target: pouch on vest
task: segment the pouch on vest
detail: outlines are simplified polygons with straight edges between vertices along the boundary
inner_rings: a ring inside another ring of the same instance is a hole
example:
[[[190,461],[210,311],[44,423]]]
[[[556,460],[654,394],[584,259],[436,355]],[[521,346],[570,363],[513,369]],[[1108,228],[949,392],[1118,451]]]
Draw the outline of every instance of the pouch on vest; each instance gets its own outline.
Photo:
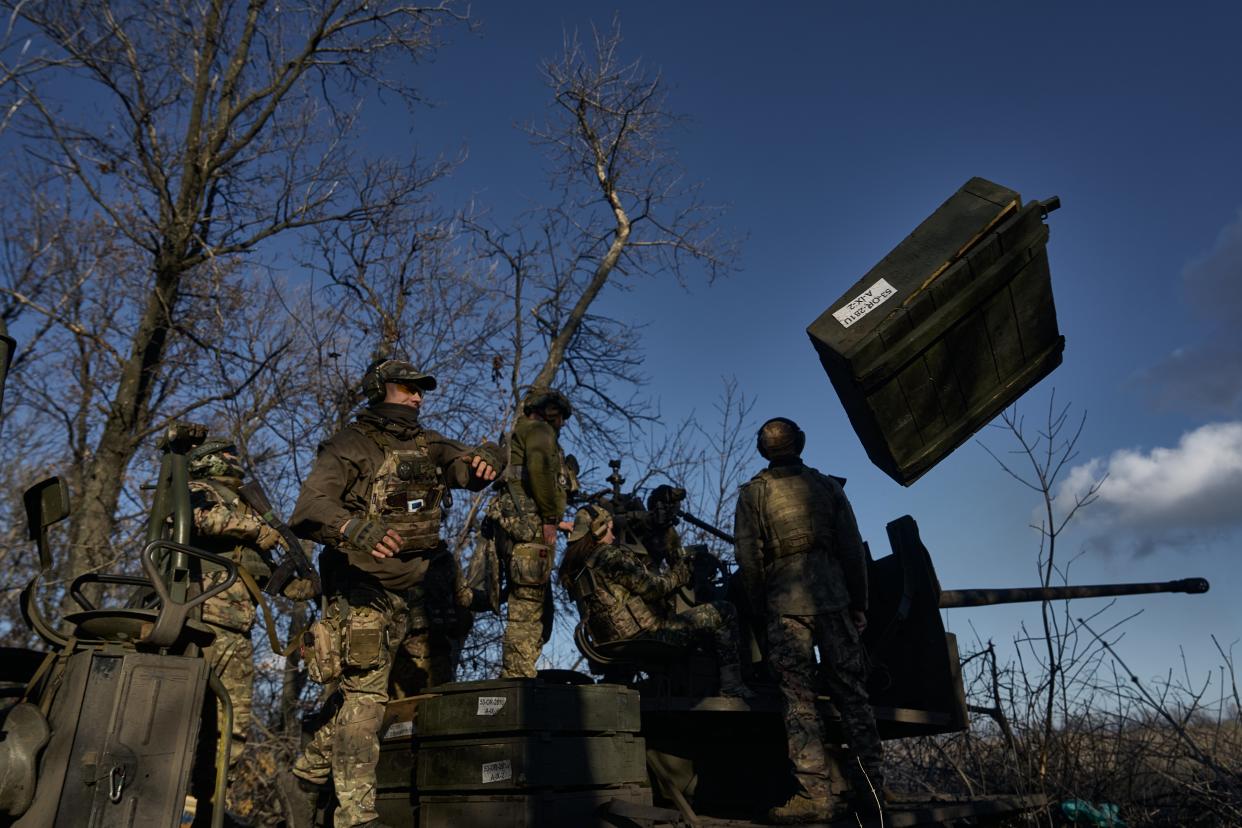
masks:
[[[340,635],[336,618],[321,618],[313,622],[303,635],[301,654],[306,665],[309,677],[318,684],[327,684],[339,678],[342,672]]]
[[[552,570],[552,550],[544,544],[520,543],[514,546],[511,553],[510,568],[510,580],[513,585],[531,587],[542,586],[548,583]]]

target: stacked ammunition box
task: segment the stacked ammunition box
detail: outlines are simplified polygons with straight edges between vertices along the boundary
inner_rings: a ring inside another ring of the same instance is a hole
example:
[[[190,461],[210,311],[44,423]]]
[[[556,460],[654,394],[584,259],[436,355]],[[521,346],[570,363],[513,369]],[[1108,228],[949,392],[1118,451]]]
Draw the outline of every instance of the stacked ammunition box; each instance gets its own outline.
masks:
[[[640,736],[639,693],[618,685],[559,685],[536,680],[503,680],[447,684],[433,689],[438,695],[419,704],[417,715],[418,758],[416,773],[420,828],[560,826],[603,826],[613,801],[634,805],[651,805],[644,740]]]

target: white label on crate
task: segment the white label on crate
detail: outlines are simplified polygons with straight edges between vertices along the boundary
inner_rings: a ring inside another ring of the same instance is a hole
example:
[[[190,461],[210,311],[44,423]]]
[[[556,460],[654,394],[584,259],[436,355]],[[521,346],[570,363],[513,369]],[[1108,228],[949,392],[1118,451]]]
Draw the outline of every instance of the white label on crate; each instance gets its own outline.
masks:
[[[392,724],[384,734],[384,738],[392,739],[412,735],[414,728],[412,721],[399,721]]]
[[[510,760],[502,760],[497,762],[485,763],[481,766],[482,774],[482,783],[490,783],[508,780],[512,778],[512,766]]]
[[[887,300],[896,294],[896,291],[885,279],[881,279],[838,310],[833,312],[833,316],[845,327],[849,327]]]
[[[507,700],[507,697],[487,697],[479,696],[477,702],[477,716],[493,716],[503,708]]]

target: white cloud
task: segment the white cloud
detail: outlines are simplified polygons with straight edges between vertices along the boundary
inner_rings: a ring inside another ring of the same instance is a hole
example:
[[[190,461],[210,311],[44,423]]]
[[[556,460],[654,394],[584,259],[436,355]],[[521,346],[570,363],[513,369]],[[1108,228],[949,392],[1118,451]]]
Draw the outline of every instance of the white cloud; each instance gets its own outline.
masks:
[[[1072,469],[1057,493],[1058,507],[1063,510],[1106,473],[1097,501],[1081,513],[1084,524],[1092,530],[1091,544],[1107,548],[1123,545],[1141,553],[1162,546],[1184,546],[1204,543],[1213,537],[1242,527],[1242,421],[1208,424],[1183,435],[1175,448],[1156,447],[1147,452],[1127,448],[1115,452],[1106,460],[1097,458]]]

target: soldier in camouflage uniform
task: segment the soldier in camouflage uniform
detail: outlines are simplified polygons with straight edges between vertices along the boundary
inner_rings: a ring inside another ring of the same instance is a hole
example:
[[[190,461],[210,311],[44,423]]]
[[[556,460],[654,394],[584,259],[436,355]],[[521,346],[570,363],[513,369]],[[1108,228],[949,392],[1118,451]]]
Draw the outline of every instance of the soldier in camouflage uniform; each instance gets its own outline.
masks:
[[[417,420],[424,393],[437,387],[434,378],[399,360],[378,360],[362,380],[369,406],[348,426],[319,446],[318,457],[302,488],[290,524],[298,535],[324,544],[319,563],[330,602],[328,616],[339,632],[342,672],[339,683],[340,703],[335,715],[322,725],[293,767],[305,790],[332,777],[338,802],[335,826],[381,826],[375,808],[376,766],[379,755],[379,727],[389,694],[390,675],[399,646],[409,658],[415,689],[452,680],[452,645],[440,623],[456,616],[457,564],[440,536],[443,500],[449,487],[480,490],[497,477],[498,449],[493,444],[473,448],[423,428]]]
[[[242,486],[243,474],[234,444],[214,438],[192,450],[188,456],[191,479],[189,485],[193,517],[192,545],[232,559],[260,585],[271,575],[271,551],[281,540],[279,533],[265,522],[255,510],[241,500],[236,490]],[[205,655],[227,690],[233,705],[233,732],[230,766],[235,765],[244,749],[249,733],[254,675],[253,650],[250,635],[256,619],[256,603],[245,583],[239,578],[228,590],[207,600],[202,606],[202,619],[215,633],[215,639]],[[228,577],[225,571],[204,563],[203,590],[209,589]]]
[[[492,533],[500,559],[505,563],[508,577],[507,619],[502,646],[502,677],[534,677],[550,619],[551,595],[548,586],[553,566],[558,529],[569,530],[570,524],[562,521],[572,483],[558,439],[559,431],[573,412],[568,399],[556,390],[533,389],[523,402],[523,416],[517,421],[510,439],[510,457],[501,491],[489,506],[487,531]]]
[[[756,616],[766,618],[769,662],[780,682],[789,755],[800,790],[787,803],[772,810],[769,817],[780,825],[824,821],[840,815],[830,786],[832,771],[824,743],[824,724],[814,700],[825,689],[841,716],[849,746],[866,778],[859,781],[859,790],[882,792],[882,751],[865,686],[865,656],[859,637],[866,624],[867,592],[866,556],[851,507],[839,481],[803,464],[800,458],[806,437],[790,419],[774,418],[759,428],[758,451],[771,464],[741,488],[735,519],[736,555],[748,602]],[[814,650],[818,646],[822,662],[817,667]]]
[[[600,644],[642,638],[686,648],[696,643],[708,644],[720,664],[720,694],[751,699],[755,694],[741,681],[736,610],[723,600],[697,605],[676,614],[668,610],[671,594],[691,578],[688,558],[674,559],[666,572],[657,571],[640,547],[616,546],[611,515],[597,506],[587,506],[577,512],[560,572],[560,581],[574,599],[594,641]]]

